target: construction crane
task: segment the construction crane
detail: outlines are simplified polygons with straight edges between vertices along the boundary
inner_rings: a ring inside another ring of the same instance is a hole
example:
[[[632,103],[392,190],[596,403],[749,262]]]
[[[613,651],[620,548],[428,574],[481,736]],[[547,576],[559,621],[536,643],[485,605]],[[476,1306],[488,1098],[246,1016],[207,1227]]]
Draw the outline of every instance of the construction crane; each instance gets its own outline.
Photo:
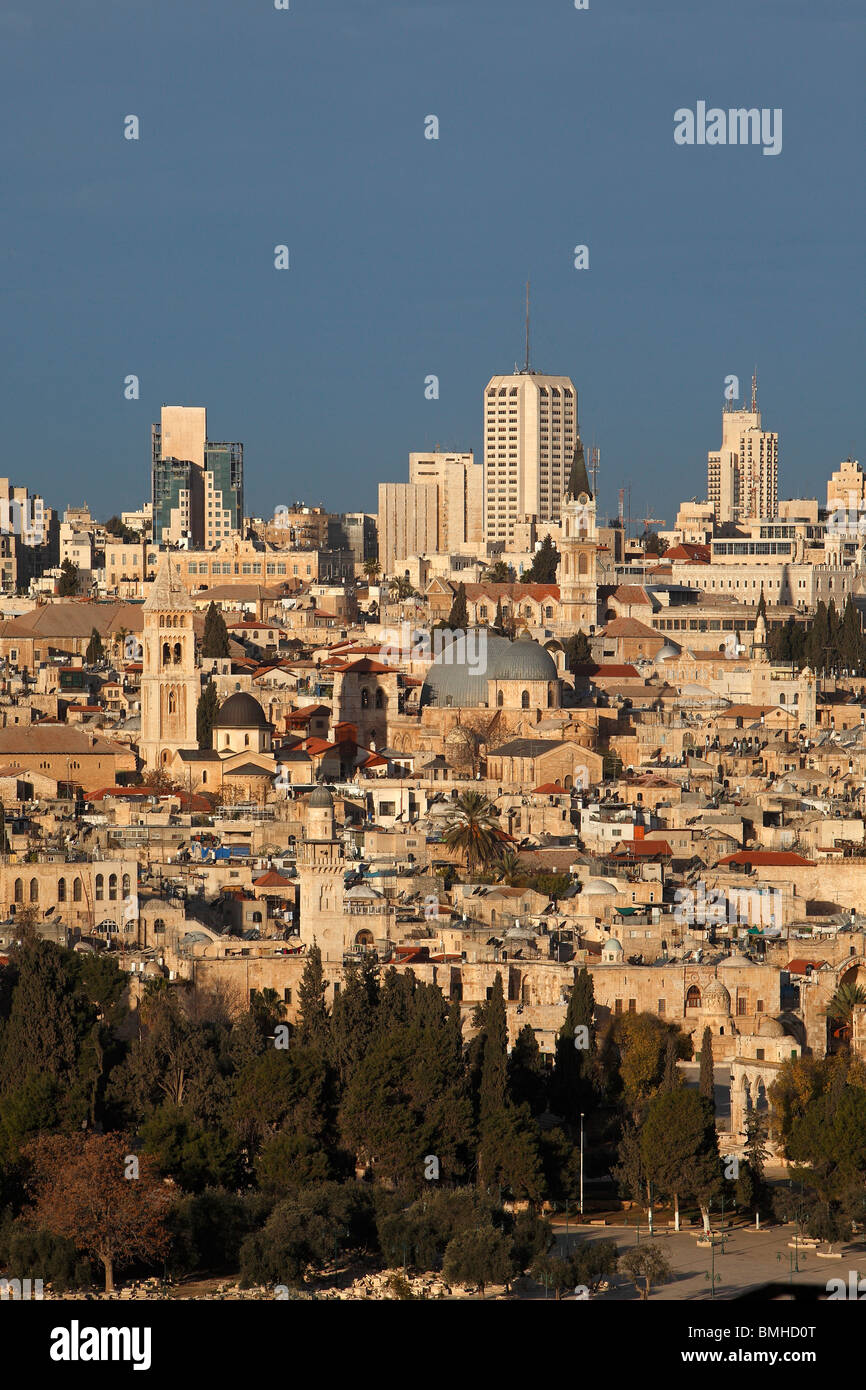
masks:
[[[651,524],[665,525],[665,518],[643,517],[638,516],[635,520],[643,522],[644,526],[644,531],[648,531]]]

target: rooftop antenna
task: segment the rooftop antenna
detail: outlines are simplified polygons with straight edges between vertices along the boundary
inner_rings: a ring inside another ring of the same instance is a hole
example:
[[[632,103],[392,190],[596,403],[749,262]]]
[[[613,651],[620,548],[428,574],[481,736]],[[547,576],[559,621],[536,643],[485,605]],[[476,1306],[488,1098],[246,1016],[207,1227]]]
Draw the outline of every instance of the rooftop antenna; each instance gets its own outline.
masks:
[[[524,369],[527,374],[530,372],[530,280],[526,281],[526,301],[525,324],[525,367]]]
[[[757,368],[756,365],[753,372],[752,381],[751,410],[755,414],[757,411]]]

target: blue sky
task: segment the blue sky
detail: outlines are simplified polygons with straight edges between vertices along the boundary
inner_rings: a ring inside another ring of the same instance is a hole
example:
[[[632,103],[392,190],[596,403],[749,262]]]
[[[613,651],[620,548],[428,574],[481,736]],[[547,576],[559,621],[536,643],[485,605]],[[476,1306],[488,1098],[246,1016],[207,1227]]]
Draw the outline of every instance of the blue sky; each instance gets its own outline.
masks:
[[[756,363],[765,426],[780,432],[780,495],[823,495],[827,474],[847,454],[862,458],[865,11],[857,0],[732,0],[594,0],[580,13],[570,0],[293,0],[287,13],[268,0],[43,0],[37,8],[14,0],[0,13],[3,191],[0,213],[4,473],[60,506],[84,500],[101,516],[149,497],[149,428],[163,402],[208,406],[210,437],[245,441],[247,509],[259,513],[300,498],[336,509],[375,508],[377,481],[405,479],[409,449],[481,446],[481,393],[488,377],[522,360],[524,280],[533,281],[533,366],[575,379],[584,437],[601,447],[601,508],[613,509],[618,486],[631,483],[633,516],[647,508],[670,523],[680,497],[706,494],[706,451],[719,445],[724,376],[736,372],[745,391]],[[711,106],[783,108],[783,152],[768,158],[756,147],[676,147],[673,112],[701,100]],[[123,140],[125,115],[140,117],[141,140]],[[273,247],[289,245],[291,269],[273,269]],[[589,245],[590,270],[573,269],[574,245]],[[140,377],[140,400],[124,400],[124,377]],[[424,118],[439,116],[440,140],[424,140]],[[424,399],[426,375],[440,377],[439,400]]]

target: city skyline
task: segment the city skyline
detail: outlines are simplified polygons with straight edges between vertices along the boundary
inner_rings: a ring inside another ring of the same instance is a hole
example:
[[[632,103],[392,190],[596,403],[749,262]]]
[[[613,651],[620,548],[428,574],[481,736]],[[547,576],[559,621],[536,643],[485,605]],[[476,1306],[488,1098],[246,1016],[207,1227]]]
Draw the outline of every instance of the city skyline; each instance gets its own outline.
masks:
[[[551,9],[542,25],[516,0],[459,14],[461,46],[453,48],[454,7],[331,6],[242,16],[222,0],[172,13],[172,45],[164,44],[167,8],[99,16],[75,7],[8,21],[6,91],[17,112],[15,146],[9,151],[3,294],[6,321],[7,447],[21,465],[6,470],[60,504],[101,494],[112,511],[128,498],[122,484],[146,468],[149,426],[163,401],[210,401],[215,437],[245,439],[251,513],[318,489],[323,503],[374,511],[377,481],[400,477],[406,454],[435,445],[483,454],[478,399],[485,381],[523,360],[523,284],[533,281],[533,365],[576,382],[585,441],[601,448],[600,511],[613,509],[618,487],[632,482],[634,504],[670,518],[675,500],[696,493],[726,376],[759,367],[762,397],[780,435],[787,492],[796,494],[845,455],[862,456],[859,369],[865,341],[859,236],[865,194],[849,171],[858,166],[863,100],[858,71],[863,19],[846,0],[819,11],[803,3],[754,10],[741,2],[704,14],[676,4],[649,16],[639,6]],[[772,160],[751,148],[678,147],[673,112],[705,98],[709,106],[784,109],[785,148]],[[232,80],[231,114],[219,100],[220,74]],[[275,270],[274,247],[285,244],[290,269]],[[140,121],[139,140],[123,138],[130,112]],[[138,377],[138,400],[123,398],[127,376]],[[438,400],[424,397],[427,376],[439,376]],[[575,247],[588,247],[588,269],[575,269]],[[438,118],[438,139],[425,139],[430,114]],[[328,84],[316,76],[327,56]]]

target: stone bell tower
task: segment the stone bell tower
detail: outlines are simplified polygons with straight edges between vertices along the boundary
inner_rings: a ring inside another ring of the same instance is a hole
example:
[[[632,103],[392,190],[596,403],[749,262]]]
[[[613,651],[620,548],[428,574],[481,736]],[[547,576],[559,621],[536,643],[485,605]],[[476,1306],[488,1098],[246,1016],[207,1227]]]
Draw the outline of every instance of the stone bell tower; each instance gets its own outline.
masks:
[[[200,683],[195,664],[194,605],[186,589],[173,569],[170,556],[164,556],[143,609],[143,669],[141,685],[141,732],[139,751],[148,771],[167,766],[177,751],[197,747],[196,720]]]
[[[308,799],[305,829],[297,860],[299,887],[300,935],[303,942],[309,946],[315,941],[321,949],[323,960],[342,962],[344,947],[343,883],[344,865],[343,847],[337,836],[333,796],[326,786],[318,785]]]
[[[567,634],[582,630],[587,636],[597,623],[598,600],[596,503],[590,490],[582,441],[579,432],[562,507],[561,557],[559,571],[561,622]]]

